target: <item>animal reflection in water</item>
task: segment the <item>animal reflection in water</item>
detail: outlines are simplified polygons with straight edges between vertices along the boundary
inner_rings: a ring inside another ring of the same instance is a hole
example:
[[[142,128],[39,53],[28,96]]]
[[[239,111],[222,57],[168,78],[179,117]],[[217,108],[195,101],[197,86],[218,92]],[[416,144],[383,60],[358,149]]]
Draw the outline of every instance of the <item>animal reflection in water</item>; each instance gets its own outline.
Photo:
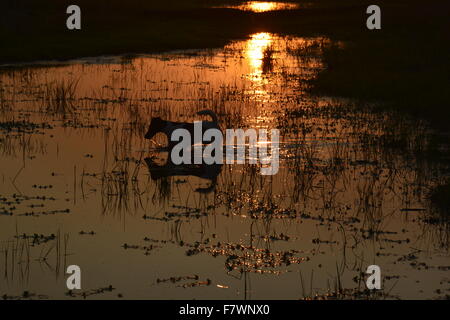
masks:
[[[203,188],[198,188],[194,191],[201,193],[209,193],[214,190],[217,182],[217,178],[222,169],[222,164],[207,164],[203,163],[199,164],[174,164],[171,159],[170,155],[173,148],[176,143],[171,141],[171,134],[177,129],[185,129],[194,135],[194,123],[166,121],[158,117],[156,118],[152,118],[149,128],[145,136],[146,139],[151,139],[158,133],[162,133],[167,136],[168,146],[165,151],[168,151],[169,155],[167,162],[163,165],[159,165],[151,158],[146,158],[145,161],[149,169],[152,180],[157,180],[170,177],[181,176],[193,176],[205,179],[210,180],[210,186]],[[207,115],[211,117],[213,121],[202,121],[202,130],[205,131],[209,129],[216,129],[220,130],[218,123],[218,119],[215,113],[210,110],[203,110],[196,113],[199,115]]]
[[[162,165],[158,165],[157,163],[153,161],[153,158],[146,158],[145,161],[149,169],[151,178],[154,180],[157,180],[170,177],[181,176],[193,176],[198,177],[204,179],[210,180],[210,186],[202,188],[198,188],[194,191],[201,193],[209,193],[214,191],[217,181],[218,176],[221,172],[222,168],[222,164],[214,164],[210,165],[202,163],[203,164],[185,164],[177,165],[172,162],[169,157],[166,163]]]

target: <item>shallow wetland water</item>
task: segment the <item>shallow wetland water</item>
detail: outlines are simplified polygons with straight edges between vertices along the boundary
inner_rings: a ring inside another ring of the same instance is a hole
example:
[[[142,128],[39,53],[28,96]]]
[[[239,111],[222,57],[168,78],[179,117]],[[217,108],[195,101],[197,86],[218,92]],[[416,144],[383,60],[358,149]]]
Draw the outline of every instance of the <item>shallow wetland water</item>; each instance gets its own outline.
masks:
[[[135,57],[105,57],[79,60],[64,64],[23,66],[4,69],[0,75],[0,292],[4,298],[229,299],[376,298],[441,298],[449,294],[448,224],[442,222],[427,200],[428,191],[441,179],[444,168],[396,149],[397,143],[426,144],[427,127],[416,123],[413,131],[407,120],[388,113],[373,112],[353,101],[309,95],[310,81],[322,68],[321,49],[329,40],[280,37],[270,33],[257,33],[247,40],[234,42],[221,49],[185,51]],[[194,114],[201,109],[212,109],[218,114],[222,128],[280,128],[280,171],[275,176],[261,176],[259,165],[223,164],[200,173],[190,168],[155,167],[168,156],[160,146],[165,142],[161,135],[150,141],[143,139],[151,118],[156,116],[175,121],[193,121],[200,118]],[[365,292],[365,269],[372,264],[380,265],[383,280],[381,293]],[[82,291],[67,292],[65,268],[73,263],[82,269]]]

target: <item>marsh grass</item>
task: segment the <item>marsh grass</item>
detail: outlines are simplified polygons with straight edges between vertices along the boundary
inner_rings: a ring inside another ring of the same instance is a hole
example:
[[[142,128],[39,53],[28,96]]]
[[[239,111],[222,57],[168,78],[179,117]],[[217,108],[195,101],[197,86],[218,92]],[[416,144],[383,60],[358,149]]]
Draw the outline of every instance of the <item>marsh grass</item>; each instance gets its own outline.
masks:
[[[71,79],[69,80],[63,80],[47,83],[46,86],[43,99],[43,108],[48,112],[54,114],[66,115],[76,112],[75,108],[76,94],[78,84],[78,80]]]
[[[269,73],[273,71],[274,66],[273,66],[275,59],[275,57],[274,56],[276,51],[275,50],[273,47],[274,46],[268,46],[268,47],[264,49],[263,53],[262,64],[262,72],[265,73]]]
[[[67,256],[69,255],[68,251],[69,235],[65,233],[62,238],[60,231],[58,230],[57,234],[46,235],[38,234],[21,234],[16,228],[16,235],[10,240],[2,241],[0,248],[0,259],[3,260],[0,264],[3,268],[1,273],[6,281],[13,281],[17,278],[27,284],[30,280],[30,276],[37,263],[41,268],[45,267],[58,277],[61,273],[61,266],[65,269]]]
[[[348,274],[354,275],[368,247],[380,248],[387,242],[400,251],[410,246],[401,234],[389,233],[389,223],[394,219],[402,224],[400,208],[414,209],[413,205],[421,204],[423,192],[444,172],[439,165],[431,166],[426,159],[418,159],[417,154],[427,149],[428,128],[390,111],[376,112],[368,106],[339,99],[319,99],[306,94],[307,84],[281,80],[272,88],[271,100],[259,100],[250,84],[220,83],[209,85],[198,68],[211,68],[209,57],[198,54],[189,56],[194,62],[167,56],[164,63],[190,63],[194,77],[192,82],[157,78],[153,68],[145,68],[145,59],[128,61],[125,65],[94,67],[82,66],[83,70],[107,72],[112,78],[107,87],[95,88],[85,93],[77,85],[72,95],[64,88],[67,107],[54,107],[50,113],[44,107],[33,114],[33,121],[46,119],[83,139],[91,139],[98,152],[81,164],[75,161],[66,174],[73,183],[73,202],[76,210],[80,200],[99,202],[105,219],[124,219],[131,215],[150,228],[163,251],[165,244],[176,245],[192,260],[199,253],[223,259],[223,268],[216,271],[246,282],[249,274],[275,276],[288,273],[294,267],[316,257],[313,252],[320,249],[328,253],[342,253],[335,269],[334,261],[327,266],[330,272],[329,298],[372,298],[358,286],[357,290],[349,289]],[[195,111],[211,107],[220,115],[221,125],[227,128],[248,127],[257,124],[263,127],[278,127],[282,129],[281,170],[277,176],[261,177],[258,165],[226,165],[218,177],[215,191],[207,195],[195,192],[197,179],[173,177],[152,181],[141,159],[155,155],[155,146],[142,138],[151,116],[159,116],[172,120],[193,122],[196,118]],[[9,89],[4,93],[13,97],[20,109],[33,111],[40,106],[36,101],[45,101],[43,93],[47,84],[46,79],[34,79],[21,73],[23,77],[14,86],[23,88],[20,94]],[[298,57],[297,73],[285,67],[289,79],[311,79],[320,67],[315,52],[320,53],[324,45],[319,41],[305,43],[290,54]],[[58,232],[54,239],[43,245],[38,259],[43,265],[47,263],[60,272],[68,240]],[[449,240],[445,236],[431,237],[443,224],[430,224],[424,220],[424,237],[416,240],[427,246],[436,245]],[[314,282],[319,278],[317,270],[302,274],[306,278],[302,295],[309,299],[315,297]],[[266,74],[267,80],[278,81],[280,61],[273,64],[273,71]],[[140,245],[126,245],[126,249],[139,249],[145,255],[153,254],[148,244]],[[212,227],[219,224],[218,231],[230,229],[230,235],[211,236]],[[249,232],[233,233],[235,223],[249,226]],[[137,71],[146,74],[146,86],[136,80],[144,77]],[[16,81],[15,74],[2,77],[7,81]],[[43,141],[50,141],[48,134],[36,137]],[[17,142],[9,147],[22,151],[21,145]],[[22,133],[25,138],[33,136],[33,130]],[[275,56],[281,55],[280,48],[274,45]],[[418,217],[425,217],[425,211],[417,211]],[[300,244],[312,250],[299,251]],[[61,121],[60,114],[67,114],[68,118]],[[288,84],[294,85],[293,95]],[[313,61],[312,65],[303,65],[307,61]],[[21,102],[21,98],[35,98]]]

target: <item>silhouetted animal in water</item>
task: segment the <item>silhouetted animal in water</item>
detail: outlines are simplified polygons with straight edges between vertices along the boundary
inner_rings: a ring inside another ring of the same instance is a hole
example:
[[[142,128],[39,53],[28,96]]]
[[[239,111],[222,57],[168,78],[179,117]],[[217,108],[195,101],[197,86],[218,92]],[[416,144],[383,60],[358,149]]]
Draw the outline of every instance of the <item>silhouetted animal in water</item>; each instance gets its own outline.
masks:
[[[151,139],[158,133],[164,133],[168,139],[169,149],[178,143],[171,141],[171,137],[173,132],[177,129],[185,129],[189,131],[192,137],[191,142],[193,145],[194,141],[194,123],[182,122],[175,122],[161,119],[160,117],[155,117],[157,118],[152,118],[148,131],[145,135],[145,139]],[[209,115],[212,119],[212,121],[202,121],[202,138],[204,132],[209,129],[216,129],[220,130],[218,123],[218,119],[216,114],[211,110],[203,110],[196,113],[199,115]]]
[[[198,188],[194,191],[202,193],[208,193],[214,190],[217,182],[217,177],[221,172],[222,168],[222,164],[215,164],[209,165],[204,163],[200,164],[183,164],[177,165],[168,159],[165,165],[160,165],[156,164],[151,158],[144,158],[145,161],[149,169],[150,175],[153,180],[157,180],[163,178],[177,176],[193,176],[198,177],[204,179],[210,180],[211,184],[208,188]]]

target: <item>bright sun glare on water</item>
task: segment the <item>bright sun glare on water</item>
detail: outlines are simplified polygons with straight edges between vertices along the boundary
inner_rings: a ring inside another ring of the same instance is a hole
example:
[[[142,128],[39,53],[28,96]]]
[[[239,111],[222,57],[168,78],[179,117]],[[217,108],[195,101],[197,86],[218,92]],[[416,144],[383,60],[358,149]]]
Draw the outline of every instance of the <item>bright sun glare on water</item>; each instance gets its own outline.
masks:
[[[275,9],[276,5],[275,3],[267,2],[251,2],[249,5],[252,11],[257,12],[263,12],[270,11]]]
[[[248,42],[246,54],[248,60],[250,65],[254,68],[254,73],[262,73],[262,65],[263,61],[262,61],[264,54],[264,50],[269,47],[272,41],[272,36],[268,33],[263,32],[252,35],[250,40]]]
[[[290,3],[272,2],[268,2],[250,1],[252,2],[247,2],[237,7],[236,8],[247,11],[258,12],[256,13],[278,10],[285,10],[294,9],[298,7],[297,4]]]
[[[254,92],[263,96],[267,95],[267,91],[263,89],[264,82],[263,73],[263,64],[264,52],[272,43],[273,39],[270,33],[261,32],[256,34],[252,35],[250,40],[247,43],[246,54],[246,58],[248,62],[252,69],[251,75],[251,79],[254,83],[258,83],[261,88]]]

